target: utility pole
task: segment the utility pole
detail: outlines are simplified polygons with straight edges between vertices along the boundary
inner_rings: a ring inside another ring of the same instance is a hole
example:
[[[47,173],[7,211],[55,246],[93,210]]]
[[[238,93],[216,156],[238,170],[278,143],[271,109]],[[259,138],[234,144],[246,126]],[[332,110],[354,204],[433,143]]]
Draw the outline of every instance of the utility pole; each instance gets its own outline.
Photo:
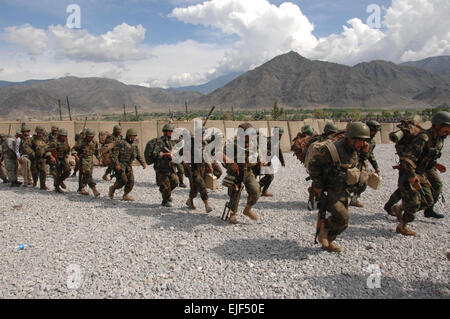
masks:
[[[70,97],[66,96],[67,104],[68,108],[69,116],[70,121],[72,121],[71,111],[70,108],[69,98]]]
[[[235,117],[234,110],[233,104],[231,108],[232,108],[232,120],[235,121]]]
[[[137,105],[135,105],[135,109],[136,121],[138,121],[138,114]]]
[[[61,101],[62,100],[58,99],[59,111],[60,117],[60,121],[62,121],[62,114],[61,105]]]
[[[124,122],[126,119],[126,108],[125,104],[123,104],[124,116]]]
[[[188,108],[187,101],[185,101],[185,109],[186,117],[188,114]]]

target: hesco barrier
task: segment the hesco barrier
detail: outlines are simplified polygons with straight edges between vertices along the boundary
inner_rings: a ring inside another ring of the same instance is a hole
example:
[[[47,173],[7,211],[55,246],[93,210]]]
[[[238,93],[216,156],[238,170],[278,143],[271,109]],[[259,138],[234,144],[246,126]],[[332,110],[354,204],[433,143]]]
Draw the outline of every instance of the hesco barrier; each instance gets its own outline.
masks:
[[[124,137],[129,128],[135,129],[138,133],[139,148],[143,151],[147,142],[151,139],[162,135],[162,128],[168,121],[155,121],[129,122],[86,121],[86,128],[94,128],[98,140],[98,135],[99,131],[107,131],[112,133],[113,127],[118,124],[122,126],[122,133]],[[267,129],[268,133],[276,126],[281,126],[284,130],[284,135],[282,136],[281,145],[283,152],[289,152],[292,139],[300,132],[302,126],[308,124],[312,126],[317,133],[322,134],[327,120],[315,119],[306,119],[303,121],[249,121],[257,129]],[[70,145],[74,144],[75,133],[81,131],[84,125],[84,121],[53,121],[49,122],[25,122],[31,129],[32,135],[36,126],[39,125],[44,127],[49,133],[52,125],[56,125],[61,128],[66,128],[68,132],[68,136]],[[229,134],[227,136],[227,128],[236,129],[243,121],[230,121],[212,120],[207,122],[206,128],[216,128],[222,131],[227,138],[233,137]],[[388,136],[395,129],[397,124],[393,123],[381,123],[382,127],[381,131],[375,138],[376,143],[381,144],[391,143]],[[17,129],[21,128],[21,122],[0,122],[0,133],[14,135]],[[194,121],[173,122],[174,128],[188,128],[192,133],[194,126]],[[339,129],[345,129],[347,122],[335,122]],[[420,124],[425,128],[431,127],[431,121]],[[235,130],[233,134],[237,134]]]

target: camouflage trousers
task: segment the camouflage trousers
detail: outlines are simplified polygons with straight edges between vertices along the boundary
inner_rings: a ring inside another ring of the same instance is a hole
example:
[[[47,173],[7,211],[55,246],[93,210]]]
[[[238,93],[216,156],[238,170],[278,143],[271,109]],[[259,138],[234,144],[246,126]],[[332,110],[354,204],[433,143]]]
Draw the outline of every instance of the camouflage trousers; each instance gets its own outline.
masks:
[[[260,196],[260,188],[255,176],[251,169],[246,169],[248,170],[244,170],[244,175],[242,183],[244,185],[248,195],[247,202],[247,206],[252,206],[256,204]],[[233,213],[237,213],[240,199],[240,193],[235,191],[234,191],[231,186],[228,190],[228,194],[230,197],[230,209]],[[233,174],[230,170],[227,174]]]
[[[33,183],[37,183],[39,179],[41,189],[45,186],[46,182],[47,173],[46,168],[46,159],[44,158],[38,158],[36,159],[31,161],[31,172],[33,180]]]
[[[267,192],[268,189],[272,182],[273,182],[274,178],[274,174],[266,174],[260,179],[259,184],[263,194],[264,193]]]
[[[124,194],[127,194],[131,192],[134,186],[134,181],[135,183],[134,177],[133,170],[131,165],[121,165],[121,169],[118,173],[116,170],[116,180],[113,186],[116,190],[121,188],[125,186],[124,190]]]
[[[16,159],[5,158],[5,167],[7,171],[8,177],[10,182],[16,182],[17,180],[18,167],[18,163]]]
[[[190,175],[190,171],[192,171],[192,180],[189,176],[190,189],[190,193],[189,195],[191,199],[193,199],[197,197],[198,193],[200,193],[201,198],[203,201],[208,200],[208,195],[206,185],[204,178],[206,171],[206,166],[203,164],[194,164],[194,168],[186,168],[186,172]]]
[[[33,180],[31,170],[31,162],[29,158],[23,157],[21,161],[21,171],[24,185],[29,185],[33,184]]]
[[[167,202],[171,196],[171,192],[178,186],[179,182],[177,174],[176,174],[172,171],[163,171],[155,170],[156,174],[156,182],[162,195],[163,201]]]
[[[183,183],[184,180],[185,170],[183,163],[177,163],[179,164],[175,164],[175,165],[177,169],[177,176],[180,184]]]
[[[79,189],[83,189],[87,184],[91,188],[95,188],[96,184],[93,180],[93,167],[94,167],[92,158],[82,158],[81,160],[80,158],[80,163],[79,170],[80,168],[79,177]]]
[[[399,190],[404,208],[403,221],[408,223],[414,221],[416,212],[425,209],[433,207],[442,191],[442,184],[435,169],[432,169],[421,175],[418,175],[420,180],[421,191],[417,190],[411,186],[407,178],[402,176],[399,180],[400,180]]]
[[[331,215],[324,220],[324,226],[328,231],[328,240],[330,243],[336,239],[338,235],[345,231],[348,226],[349,222],[349,197],[348,193],[344,190],[336,192],[328,191],[326,209]]]
[[[55,166],[54,184],[55,188],[59,186],[65,179],[69,177],[71,172],[71,168],[69,164],[64,160],[65,161],[57,162]]]
[[[4,165],[3,159],[1,159],[0,162],[0,179],[2,179],[4,181],[8,180],[8,177],[6,169]]]

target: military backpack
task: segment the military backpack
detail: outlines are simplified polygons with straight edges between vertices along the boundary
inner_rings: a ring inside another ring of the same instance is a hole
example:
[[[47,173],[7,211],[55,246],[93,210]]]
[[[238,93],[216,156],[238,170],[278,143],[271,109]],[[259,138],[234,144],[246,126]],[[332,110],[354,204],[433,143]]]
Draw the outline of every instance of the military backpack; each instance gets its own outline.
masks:
[[[158,138],[153,138],[155,139],[150,140],[146,145],[144,153],[144,157],[147,165],[151,165],[155,163],[157,159],[153,154],[154,152],[155,146],[158,140]]]

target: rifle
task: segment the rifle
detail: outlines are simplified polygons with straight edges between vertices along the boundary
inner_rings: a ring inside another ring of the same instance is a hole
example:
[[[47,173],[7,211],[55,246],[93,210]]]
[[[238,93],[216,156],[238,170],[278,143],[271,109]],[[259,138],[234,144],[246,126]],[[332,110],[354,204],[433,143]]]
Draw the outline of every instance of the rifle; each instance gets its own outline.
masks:
[[[215,106],[213,106],[209,112],[205,120],[206,121],[204,121],[202,126],[204,127],[212,114],[215,108]]]
[[[229,219],[230,211],[234,203],[235,202],[232,202],[233,197],[235,201],[239,201],[241,193],[244,187],[242,184],[244,172],[240,171],[238,177],[239,175],[239,180],[237,180],[233,188],[233,191],[230,196],[230,199],[225,205],[221,219],[224,221],[226,221]],[[236,187],[238,188],[236,191]]]
[[[318,205],[319,210],[318,213],[316,231],[314,243],[316,244],[318,243],[317,241],[318,235],[320,231],[321,227],[323,227],[323,222],[325,219],[326,215],[327,197],[323,191],[320,197]]]

